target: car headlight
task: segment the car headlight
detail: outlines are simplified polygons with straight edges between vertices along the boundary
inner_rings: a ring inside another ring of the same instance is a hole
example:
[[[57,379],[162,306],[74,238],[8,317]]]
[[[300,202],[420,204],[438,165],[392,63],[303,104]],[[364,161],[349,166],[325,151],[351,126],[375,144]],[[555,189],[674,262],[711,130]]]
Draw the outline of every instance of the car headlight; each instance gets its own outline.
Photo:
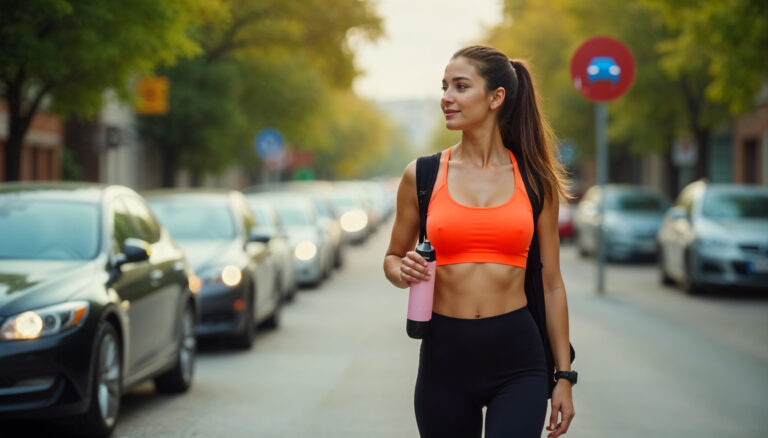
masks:
[[[295,247],[294,254],[297,259],[304,261],[312,259],[317,253],[317,246],[313,242],[309,241],[302,241]]]
[[[234,287],[240,284],[243,277],[242,272],[238,267],[231,265],[207,270],[199,276],[203,279],[203,284],[223,284],[229,287]]]
[[[340,219],[340,224],[343,230],[347,232],[356,232],[362,230],[367,225],[368,221],[367,215],[364,211],[360,210],[352,210],[343,214]]]
[[[84,322],[89,310],[89,303],[84,301],[69,302],[31,311],[27,311],[9,318],[0,328],[0,340],[29,340],[60,333],[77,328]]]

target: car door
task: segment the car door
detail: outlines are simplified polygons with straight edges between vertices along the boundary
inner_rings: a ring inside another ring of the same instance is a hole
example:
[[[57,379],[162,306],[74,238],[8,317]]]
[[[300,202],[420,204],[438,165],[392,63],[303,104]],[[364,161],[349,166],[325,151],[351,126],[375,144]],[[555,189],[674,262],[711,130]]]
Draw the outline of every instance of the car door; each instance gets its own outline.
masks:
[[[137,196],[125,196],[123,200],[127,206],[140,238],[150,244],[151,254],[148,263],[149,290],[146,296],[146,313],[142,315],[144,328],[150,335],[147,340],[148,353],[152,359],[147,358],[147,366],[154,359],[161,362],[175,351],[177,342],[176,330],[180,317],[180,302],[185,280],[179,277],[184,268],[177,251],[166,241],[161,241],[161,227],[149,208],[143,200]]]
[[[577,222],[579,246],[590,253],[596,253],[597,243],[597,228],[600,218],[598,209],[601,196],[598,187],[593,187],[587,191],[582,201],[577,208]]]
[[[143,361],[150,356],[152,334],[147,325],[148,319],[152,312],[151,307],[148,302],[150,297],[151,289],[149,277],[152,267],[148,260],[142,262],[126,263],[121,266],[119,275],[111,287],[120,297],[122,307],[128,315],[128,334],[125,349],[127,358],[125,378],[128,378],[140,369]],[[123,197],[118,197],[110,202],[109,208],[112,228],[111,257],[114,261],[119,254],[123,253],[125,240],[129,238],[141,239]]]
[[[269,246],[259,242],[249,242],[251,230],[257,225],[256,221],[244,197],[236,196],[234,204],[235,214],[240,226],[244,232],[245,249],[251,260],[251,264],[255,272],[257,296],[256,307],[256,320],[260,321],[272,313],[276,305],[274,283],[275,285],[275,266]]]
[[[685,274],[685,253],[693,234],[692,222],[693,208],[696,192],[695,187],[691,186],[683,190],[676,205],[681,208],[686,212],[686,217],[682,217],[674,219],[671,224],[671,232],[667,251],[664,256],[667,257],[669,274],[681,282]]]

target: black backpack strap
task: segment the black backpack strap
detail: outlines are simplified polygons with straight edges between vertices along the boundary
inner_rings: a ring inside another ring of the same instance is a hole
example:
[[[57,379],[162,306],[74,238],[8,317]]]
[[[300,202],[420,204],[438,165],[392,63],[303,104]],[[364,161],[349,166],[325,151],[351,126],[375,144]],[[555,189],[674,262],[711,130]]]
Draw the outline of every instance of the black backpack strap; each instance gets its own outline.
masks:
[[[518,159],[518,168],[521,174],[521,177],[524,183],[527,194],[532,206],[533,211],[534,223],[536,223],[538,219],[540,213],[543,207],[543,203],[541,198],[537,195],[534,189],[529,182],[527,175],[527,170],[525,165],[522,161]],[[534,182],[542,195],[540,185]]]
[[[419,208],[420,222],[419,243],[423,242],[426,238],[426,218],[429,203],[439,168],[440,160],[442,151],[433,155],[420,157],[417,159],[416,170],[417,193]]]

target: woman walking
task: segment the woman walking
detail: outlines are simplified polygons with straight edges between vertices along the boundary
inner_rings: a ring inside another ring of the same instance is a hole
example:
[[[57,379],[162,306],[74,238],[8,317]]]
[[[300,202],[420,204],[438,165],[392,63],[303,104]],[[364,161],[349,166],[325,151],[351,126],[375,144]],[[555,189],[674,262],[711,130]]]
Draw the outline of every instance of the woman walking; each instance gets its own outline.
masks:
[[[568,313],[565,289],[559,267],[558,208],[560,199],[566,198],[564,171],[552,154],[553,137],[537,106],[532,80],[525,66],[491,47],[471,46],[456,52],[445,69],[441,105],[448,129],[462,131],[461,142],[441,152],[439,168],[427,211],[427,234],[436,252],[435,288],[432,319],[422,342],[414,402],[417,423],[421,438],[480,438],[482,429],[482,408],[486,408],[485,437],[540,437],[544,426],[548,397],[552,399],[548,428],[550,438],[565,434],[574,416],[572,389],[577,374],[571,370],[572,351],[569,347]],[[418,237],[420,222],[416,185],[416,162],[407,165],[398,190],[396,217],[384,263],[385,276],[400,289],[428,279],[427,262],[413,250]]]

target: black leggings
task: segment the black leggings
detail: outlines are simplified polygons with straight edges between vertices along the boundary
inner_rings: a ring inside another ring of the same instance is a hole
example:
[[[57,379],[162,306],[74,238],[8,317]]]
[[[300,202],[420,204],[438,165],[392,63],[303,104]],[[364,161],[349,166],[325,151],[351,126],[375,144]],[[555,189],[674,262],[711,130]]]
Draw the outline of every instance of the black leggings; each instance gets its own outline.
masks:
[[[482,408],[487,406],[485,438],[539,438],[542,433],[547,407],[547,386],[543,345],[535,322],[527,307],[504,314],[480,319],[463,319],[448,317],[433,313],[428,335],[422,340],[418,373],[415,391],[415,412],[421,438],[480,438],[482,428]]]

